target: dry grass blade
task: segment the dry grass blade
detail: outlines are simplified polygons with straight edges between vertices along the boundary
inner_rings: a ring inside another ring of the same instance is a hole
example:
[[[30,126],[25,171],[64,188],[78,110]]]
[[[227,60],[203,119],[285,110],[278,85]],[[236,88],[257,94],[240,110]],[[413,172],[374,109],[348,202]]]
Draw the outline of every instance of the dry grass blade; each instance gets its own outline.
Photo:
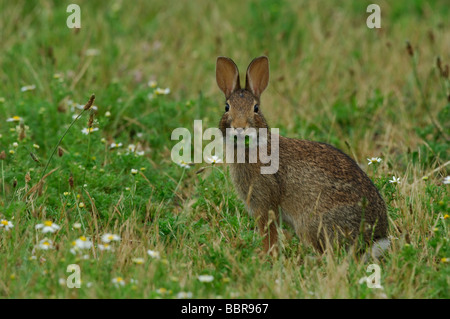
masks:
[[[40,179],[24,196],[23,198],[27,198],[30,194],[31,195],[37,191],[42,185],[46,178],[52,174],[60,168],[58,167],[56,168],[55,168],[41,178]]]

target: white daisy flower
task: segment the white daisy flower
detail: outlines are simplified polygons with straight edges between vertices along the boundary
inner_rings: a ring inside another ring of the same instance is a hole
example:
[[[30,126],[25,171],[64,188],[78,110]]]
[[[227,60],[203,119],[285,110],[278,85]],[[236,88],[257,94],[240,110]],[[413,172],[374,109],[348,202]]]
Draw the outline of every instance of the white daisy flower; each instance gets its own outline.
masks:
[[[136,279],[131,278],[130,281],[131,284],[135,284],[135,285],[139,283],[140,282]]]
[[[6,230],[4,231],[9,231],[14,225],[9,221],[3,219],[1,220],[0,221],[0,228],[4,228]]]
[[[132,258],[132,261],[136,264],[140,265],[144,263],[145,262],[144,258]]]
[[[103,243],[109,243],[113,241],[120,241],[120,236],[113,234],[107,233],[103,235],[101,239]]]
[[[138,170],[136,169],[131,169],[131,173],[132,175],[136,175],[138,172]]]
[[[157,95],[168,95],[170,93],[170,89],[168,88],[163,89],[159,88],[156,88],[154,92]]]
[[[53,242],[50,240],[46,238],[42,240],[41,240],[38,245],[37,247],[42,250],[46,250],[53,249]]]
[[[156,88],[157,84],[157,82],[153,80],[152,80],[148,82],[148,86],[151,88]]]
[[[21,92],[24,92],[34,90],[36,89],[36,86],[34,85],[27,85],[29,86],[25,86],[21,87]]]
[[[105,113],[105,117],[110,117],[111,116],[111,112],[110,111],[106,111]]]
[[[81,110],[83,110],[85,105],[73,102],[72,105],[74,108],[72,110],[73,112],[75,109],[75,108]]]
[[[41,232],[44,233],[49,233],[47,232],[53,233],[60,229],[60,226],[56,224],[51,221],[45,221],[45,222],[41,224],[37,224],[35,227],[36,230],[41,229]]]
[[[179,166],[183,168],[188,169],[190,168],[190,165],[182,160],[178,163],[177,163]]]
[[[215,278],[211,275],[200,275],[199,277],[198,275],[198,280],[201,282],[212,282],[214,279]]]
[[[82,226],[82,224],[77,222],[73,224],[73,228],[76,229],[80,229]]]
[[[401,183],[400,178],[396,178],[394,175],[392,179],[393,180],[389,180],[390,183],[396,185],[400,184]]]
[[[208,157],[206,160],[207,163],[212,164],[221,163],[222,161],[218,156],[214,155],[215,156]]]
[[[450,176],[446,176],[443,180],[443,184],[450,184]]]
[[[156,291],[158,294],[163,295],[167,293],[168,292],[166,288],[158,288]]]
[[[98,247],[100,250],[101,251],[113,251],[112,247],[111,246],[111,245],[105,243],[103,246],[103,244],[99,244]]]
[[[382,159],[378,157],[374,157],[370,158],[367,158],[368,162],[368,165],[379,163],[381,163]]]
[[[110,145],[110,149],[114,149],[117,148],[122,147],[123,144],[121,143],[111,143]]]
[[[19,122],[23,119],[19,116],[14,116],[12,117],[7,119],[6,121],[9,122]]]
[[[125,282],[123,278],[121,277],[116,277],[112,279],[112,283],[117,287],[121,286],[125,286]]]
[[[192,292],[186,292],[182,291],[178,293],[177,296],[178,299],[191,299],[193,296]]]
[[[127,148],[129,152],[135,152],[136,148],[136,145],[133,144],[129,144]]]
[[[91,133],[100,130],[97,128],[90,127],[92,128],[84,128],[80,131],[84,134],[87,135]]]
[[[158,259],[160,258],[160,253],[156,251],[150,250],[149,251],[148,249],[147,254],[153,258]]]
[[[86,249],[91,249],[92,245],[93,245],[91,241],[87,238],[84,236],[82,236],[72,242],[72,246],[74,246],[73,250],[74,249],[76,251]]]

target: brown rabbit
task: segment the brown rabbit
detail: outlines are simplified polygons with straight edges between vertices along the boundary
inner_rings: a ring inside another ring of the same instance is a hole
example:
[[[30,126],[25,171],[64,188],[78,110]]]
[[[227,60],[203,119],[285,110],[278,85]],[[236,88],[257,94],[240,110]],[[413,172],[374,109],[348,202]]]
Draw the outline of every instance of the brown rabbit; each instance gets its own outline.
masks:
[[[377,244],[372,249],[372,253],[377,256],[390,245],[387,238],[388,224],[385,204],[377,189],[368,177],[352,159],[341,151],[327,144],[278,136],[279,140],[278,171],[274,174],[261,174],[260,167],[265,166],[258,155],[257,162],[229,163],[231,176],[235,187],[240,197],[247,205],[250,215],[256,217],[258,226],[262,236],[265,251],[270,252],[277,240],[277,225],[280,218],[292,226],[299,237],[308,240],[318,251],[324,251],[329,243],[335,240],[339,243],[354,243],[356,239],[361,238],[369,245],[376,240]],[[233,131],[235,135],[246,134],[249,128],[269,128],[260,108],[260,96],[267,86],[269,79],[269,63],[267,57],[262,56],[253,60],[247,68],[245,89],[241,89],[238,68],[231,59],[224,57],[217,58],[216,73],[217,84],[226,96],[226,106],[219,127],[225,137],[227,129]],[[273,148],[269,131],[267,145],[269,151]]]

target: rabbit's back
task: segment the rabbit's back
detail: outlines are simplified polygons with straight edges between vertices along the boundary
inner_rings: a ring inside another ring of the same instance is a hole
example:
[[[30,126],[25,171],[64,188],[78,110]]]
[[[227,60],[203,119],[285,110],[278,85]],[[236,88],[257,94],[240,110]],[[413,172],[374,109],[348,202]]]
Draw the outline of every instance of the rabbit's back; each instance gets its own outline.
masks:
[[[348,237],[353,239],[363,231],[366,242],[387,236],[387,223],[386,206],[376,187],[354,160],[340,150],[328,144],[280,137],[280,181],[286,185],[283,185],[284,193],[281,197],[280,206],[285,214],[290,215],[289,219],[297,223],[293,225],[297,232],[307,236],[317,246],[314,240],[324,235],[323,230],[331,237],[333,233],[341,237]]]

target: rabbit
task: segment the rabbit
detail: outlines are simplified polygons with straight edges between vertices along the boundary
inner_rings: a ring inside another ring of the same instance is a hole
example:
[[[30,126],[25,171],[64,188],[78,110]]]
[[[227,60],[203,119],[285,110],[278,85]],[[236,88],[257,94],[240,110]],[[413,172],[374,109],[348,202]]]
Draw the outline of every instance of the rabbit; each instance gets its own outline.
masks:
[[[228,163],[231,179],[240,198],[246,205],[250,215],[256,218],[258,228],[262,238],[264,252],[269,253],[273,252],[278,239],[277,227],[281,220],[292,226],[299,238],[308,242],[319,252],[324,252],[331,242],[348,247],[359,239],[364,243],[372,246],[372,252],[377,258],[389,247],[388,230],[388,221],[385,203],[374,184],[353,159],[337,148],[324,143],[278,136],[279,140],[278,171],[274,174],[261,174],[260,168],[264,165],[258,156],[256,163],[247,162],[243,163]],[[231,58],[218,56],[216,66],[216,82],[226,98],[225,111],[219,123],[219,128],[225,137],[227,128],[238,135],[243,134],[250,128],[269,128],[260,105],[260,98],[269,81],[269,60],[265,55],[254,59],[249,65],[246,74],[246,87],[241,89],[238,68]],[[271,136],[268,132],[267,149],[271,149]]]

